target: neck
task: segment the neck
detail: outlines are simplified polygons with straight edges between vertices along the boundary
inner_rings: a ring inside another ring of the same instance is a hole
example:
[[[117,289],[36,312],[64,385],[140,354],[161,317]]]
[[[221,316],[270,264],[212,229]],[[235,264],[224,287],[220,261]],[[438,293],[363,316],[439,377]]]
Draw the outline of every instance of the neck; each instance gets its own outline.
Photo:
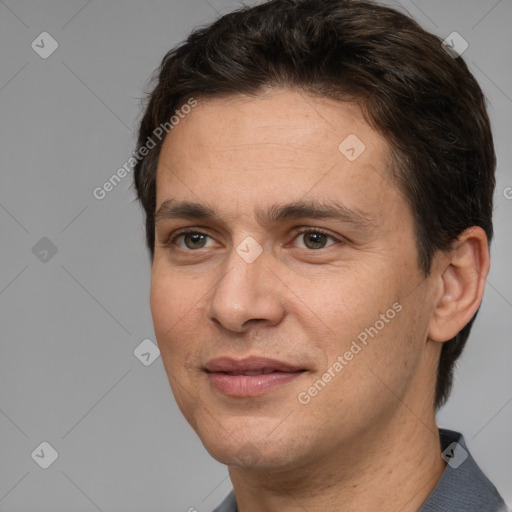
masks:
[[[229,468],[240,512],[286,512],[301,509],[311,512],[330,510],[342,512],[362,512],[378,510],[382,512],[416,512],[434,488],[441,476],[446,465],[441,457],[440,442],[434,412],[416,414],[402,404],[387,424],[372,428],[356,440],[345,441],[343,445],[333,447],[331,455],[320,460],[310,459],[300,467],[286,470],[250,470],[238,467]]]

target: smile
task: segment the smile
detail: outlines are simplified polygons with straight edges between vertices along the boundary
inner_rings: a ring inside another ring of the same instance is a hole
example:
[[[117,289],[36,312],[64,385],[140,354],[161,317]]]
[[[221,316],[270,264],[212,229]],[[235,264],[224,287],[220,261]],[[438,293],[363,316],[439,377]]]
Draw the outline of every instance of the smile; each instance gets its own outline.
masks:
[[[224,395],[232,397],[250,397],[262,395],[278,387],[288,383],[300,377],[306,370],[283,362],[266,358],[249,357],[239,360],[229,357],[223,357],[209,361],[205,367],[205,371],[213,388]]]

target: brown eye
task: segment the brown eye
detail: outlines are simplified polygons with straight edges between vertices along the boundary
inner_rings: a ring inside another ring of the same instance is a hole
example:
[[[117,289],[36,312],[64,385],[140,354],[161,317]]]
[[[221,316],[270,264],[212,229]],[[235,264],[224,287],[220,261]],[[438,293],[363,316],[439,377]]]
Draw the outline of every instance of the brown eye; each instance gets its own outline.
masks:
[[[326,244],[329,239],[334,240],[336,242],[341,242],[331,235],[322,231],[318,229],[310,229],[312,228],[302,231],[297,234],[296,239],[303,240],[304,245],[306,249],[310,249],[315,250],[326,248]]]
[[[180,249],[186,251],[192,251],[206,247],[207,239],[212,237],[204,233],[192,230],[183,230],[177,233],[176,233],[171,236],[166,244],[166,247],[171,248],[175,245]]]
[[[181,235],[183,238],[186,247],[190,249],[194,249],[203,248],[207,235],[202,234],[198,233],[186,233]],[[186,242],[190,240],[190,244]]]
[[[303,235],[303,240],[305,241],[305,245],[309,248],[314,249],[318,249],[323,247],[326,242],[327,237],[328,236],[322,233],[312,232],[308,232]]]

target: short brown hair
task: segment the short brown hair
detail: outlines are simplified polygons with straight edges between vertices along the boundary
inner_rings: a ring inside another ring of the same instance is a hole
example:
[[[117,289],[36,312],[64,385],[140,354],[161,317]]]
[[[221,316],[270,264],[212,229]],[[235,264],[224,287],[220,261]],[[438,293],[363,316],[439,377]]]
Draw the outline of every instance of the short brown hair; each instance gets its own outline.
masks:
[[[479,226],[485,230],[489,243],[493,235],[492,216],[496,160],[491,130],[483,93],[462,58],[450,54],[443,48],[440,38],[423,30],[415,21],[398,11],[370,1],[344,0],[272,0],[253,7],[245,7],[223,16],[210,25],[193,31],[185,42],[167,53],[155,75],[156,84],[149,94],[146,109],[139,128],[137,151],[146,144],[156,128],[169,120],[179,107],[192,97],[201,98],[239,94],[256,95],[268,86],[281,86],[298,89],[307,93],[361,104],[370,125],[384,136],[390,145],[393,158],[393,175],[408,201],[413,212],[418,253],[418,264],[425,276],[429,275],[432,258],[436,251],[449,249],[454,240],[468,227]],[[147,244],[152,258],[154,254],[154,216],[156,204],[156,170],[162,140],[135,165],[134,178],[138,197],[145,211]],[[454,365],[465,345],[476,313],[469,323],[452,339],[443,344],[437,376],[435,403],[436,409],[445,403],[451,391]]]

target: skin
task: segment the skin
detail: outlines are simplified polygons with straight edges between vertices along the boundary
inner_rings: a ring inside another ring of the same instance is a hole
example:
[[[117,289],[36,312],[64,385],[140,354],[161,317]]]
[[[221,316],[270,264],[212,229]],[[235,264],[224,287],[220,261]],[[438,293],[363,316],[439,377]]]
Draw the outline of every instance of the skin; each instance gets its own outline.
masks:
[[[389,148],[385,139],[365,122],[359,106],[311,96],[287,89],[269,89],[255,97],[233,96],[202,101],[166,136],[157,169],[157,211],[168,198],[209,204],[221,217],[216,220],[188,220],[159,217],[155,227],[156,240],[151,285],[151,311],[163,362],[178,406],[211,455],[228,466],[240,512],[304,510],[371,511],[416,511],[428,496],[444,471],[434,413],[435,377],[442,343],[455,335],[473,315],[481,301],[489,260],[485,232],[475,227],[465,231],[449,253],[437,253],[428,278],[419,269],[411,209],[391,178]],[[299,377],[259,397],[226,397],[212,387],[203,366],[212,358],[227,355],[239,357],[254,355],[278,359],[307,369]],[[299,200],[335,200],[364,213],[369,222],[360,224],[330,219],[289,219],[272,225],[256,218],[255,210]],[[397,302],[403,308],[304,406],[296,397],[307,390],[350,348],[352,341]],[[354,134],[365,144],[365,151],[351,162],[337,148],[349,134]],[[249,264],[235,250],[249,235],[261,245],[262,253]],[[207,236],[200,243],[189,235],[168,241],[177,230],[188,226]],[[327,229],[329,237],[313,238],[296,230],[303,227]]]

